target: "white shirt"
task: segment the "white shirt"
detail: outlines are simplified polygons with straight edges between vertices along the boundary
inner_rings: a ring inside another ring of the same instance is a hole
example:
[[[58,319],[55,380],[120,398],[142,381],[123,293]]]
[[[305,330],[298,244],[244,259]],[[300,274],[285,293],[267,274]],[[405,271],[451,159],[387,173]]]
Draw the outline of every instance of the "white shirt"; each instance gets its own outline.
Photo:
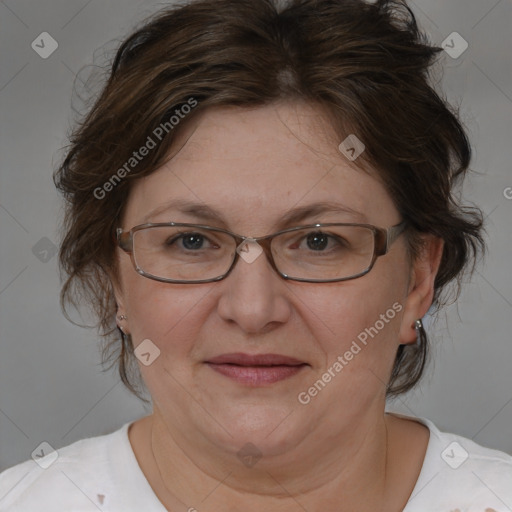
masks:
[[[50,448],[41,447],[41,459],[36,456],[37,462],[31,459],[0,473],[0,512],[165,512],[166,510],[155,495],[139,466],[128,438],[129,422],[120,429],[108,435],[81,440],[54,452],[46,453]],[[421,422],[430,429],[430,437],[421,472],[404,512],[512,512],[512,456],[502,452],[483,447],[470,440],[454,434],[440,432],[432,422],[426,419],[401,416]]]

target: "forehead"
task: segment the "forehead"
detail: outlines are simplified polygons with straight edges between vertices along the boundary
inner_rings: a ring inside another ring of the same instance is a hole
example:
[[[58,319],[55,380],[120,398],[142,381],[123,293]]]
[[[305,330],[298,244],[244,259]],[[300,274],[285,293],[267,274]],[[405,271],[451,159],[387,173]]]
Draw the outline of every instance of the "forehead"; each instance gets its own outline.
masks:
[[[240,172],[247,170],[253,172],[271,167],[282,171],[292,163],[299,168],[313,161],[322,162],[322,168],[342,163],[349,164],[348,160],[344,162],[338,148],[339,142],[338,137],[319,108],[307,103],[286,102],[252,108],[236,107],[219,107],[203,112],[194,123],[181,133],[174,147],[182,147],[175,160],[193,162],[203,162],[206,156],[209,160],[235,163]]]
[[[353,165],[337,148],[341,141],[319,109],[309,105],[285,103],[249,109],[236,107],[218,108],[205,111],[184,130],[175,142],[169,161],[154,173],[136,182],[129,199],[126,212],[127,222],[133,225],[143,219],[155,221],[177,221],[178,212],[164,212],[157,218],[147,219],[149,213],[156,209],[162,210],[167,203],[178,200],[203,204],[225,213],[225,217],[231,221],[236,221],[239,228],[268,226],[294,208],[303,208],[313,203],[330,202],[360,212],[368,221],[380,225],[397,218],[394,206],[384,187],[373,173],[364,172]],[[355,222],[354,218],[338,217],[339,221]]]

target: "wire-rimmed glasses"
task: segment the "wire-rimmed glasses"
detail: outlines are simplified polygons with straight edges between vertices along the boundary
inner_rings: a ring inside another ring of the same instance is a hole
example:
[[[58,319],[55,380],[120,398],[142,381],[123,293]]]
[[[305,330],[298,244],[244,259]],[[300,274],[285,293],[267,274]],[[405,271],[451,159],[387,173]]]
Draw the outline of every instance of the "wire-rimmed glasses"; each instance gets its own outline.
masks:
[[[288,228],[267,236],[253,238],[240,235],[221,228],[195,224],[169,222],[165,223],[147,223],[136,226],[126,232],[121,228],[116,229],[116,237],[119,247],[130,255],[135,270],[141,275],[158,281],[172,283],[202,283],[218,281],[225,278],[231,272],[244,251],[254,243],[260,252],[264,252],[273,269],[284,279],[297,281],[322,283],[344,281],[361,277],[371,270],[377,258],[387,253],[391,245],[405,229],[406,225],[404,221],[387,229],[367,224],[345,223],[320,223]]]

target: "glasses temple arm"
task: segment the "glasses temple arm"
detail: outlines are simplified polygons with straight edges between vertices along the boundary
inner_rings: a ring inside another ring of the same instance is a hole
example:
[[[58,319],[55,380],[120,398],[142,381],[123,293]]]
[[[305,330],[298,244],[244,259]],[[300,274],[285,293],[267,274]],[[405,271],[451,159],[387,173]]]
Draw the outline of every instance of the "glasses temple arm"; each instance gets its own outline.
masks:
[[[402,222],[394,226],[393,226],[387,230],[386,247],[385,251],[387,252],[396,239],[401,235],[406,228],[407,226],[406,221],[402,221]]]

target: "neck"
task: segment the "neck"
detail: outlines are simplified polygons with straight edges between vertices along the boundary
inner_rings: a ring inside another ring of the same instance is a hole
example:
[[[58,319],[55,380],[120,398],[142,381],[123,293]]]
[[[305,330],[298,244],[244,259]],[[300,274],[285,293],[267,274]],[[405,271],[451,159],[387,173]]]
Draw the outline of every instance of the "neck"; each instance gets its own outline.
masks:
[[[150,422],[151,453],[158,481],[153,487],[159,498],[169,510],[182,510],[205,512],[237,510],[258,511],[264,509],[282,512],[294,512],[300,509],[299,505],[311,512],[328,509],[343,512],[361,512],[382,510],[382,504],[388,502],[386,495],[388,468],[388,426],[383,412],[378,418],[370,415],[354,429],[347,429],[328,441],[312,434],[309,439],[283,455],[262,458],[255,463],[255,458],[245,466],[239,459],[217,447],[207,450],[198,450],[198,446],[187,442],[168,426],[156,409]]]

